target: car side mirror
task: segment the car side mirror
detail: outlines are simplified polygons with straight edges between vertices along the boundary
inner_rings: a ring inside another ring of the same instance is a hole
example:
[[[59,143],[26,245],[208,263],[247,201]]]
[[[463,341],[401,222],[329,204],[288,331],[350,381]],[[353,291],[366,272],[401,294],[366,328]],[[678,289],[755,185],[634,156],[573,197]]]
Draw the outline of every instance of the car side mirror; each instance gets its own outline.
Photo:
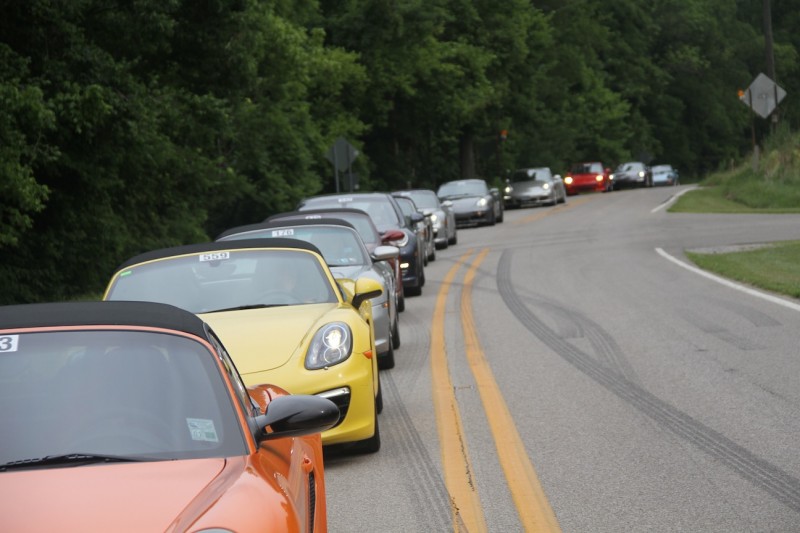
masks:
[[[285,395],[272,398],[266,405],[265,414],[255,417],[255,424],[259,434],[258,438],[259,442],[278,438],[295,437],[319,433],[328,429],[337,423],[340,417],[339,408],[331,401],[321,397],[310,395]],[[263,387],[269,388],[263,385],[255,388],[256,392]]]
[[[411,213],[409,217],[412,223],[415,224],[422,222],[425,220],[425,216],[420,213]]]
[[[373,261],[383,261],[393,259],[398,257],[400,253],[400,249],[395,246],[380,245],[376,247],[373,251],[371,255]]]
[[[443,200],[442,202],[441,200],[441,205],[445,207],[449,208],[453,206],[453,202],[450,200]]]
[[[371,278],[360,278],[355,281],[354,295],[352,301],[352,305],[357,309],[361,308],[361,304],[370,299],[378,297],[383,293],[380,283]]]

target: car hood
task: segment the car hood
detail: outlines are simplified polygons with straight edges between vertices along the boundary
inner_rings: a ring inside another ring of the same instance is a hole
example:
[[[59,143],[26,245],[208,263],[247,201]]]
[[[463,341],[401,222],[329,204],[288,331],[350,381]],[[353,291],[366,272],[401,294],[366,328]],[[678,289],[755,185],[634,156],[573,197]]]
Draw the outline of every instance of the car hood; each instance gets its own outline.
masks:
[[[238,480],[243,471],[241,459],[235,457],[234,464],[223,458],[97,465],[7,472],[0,475],[0,511],[5,531],[164,531],[177,520],[187,526],[193,523],[219,499],[220,495]]]
[[[309,342],[316,330],[315,325],[329,312],[337,307],[336,303],[281,306],[269,308],[209,313],[198,315],[208,323],[221,339],[232,356],[240,373],[247,374],[272,370],[286,364],[300,347]]]

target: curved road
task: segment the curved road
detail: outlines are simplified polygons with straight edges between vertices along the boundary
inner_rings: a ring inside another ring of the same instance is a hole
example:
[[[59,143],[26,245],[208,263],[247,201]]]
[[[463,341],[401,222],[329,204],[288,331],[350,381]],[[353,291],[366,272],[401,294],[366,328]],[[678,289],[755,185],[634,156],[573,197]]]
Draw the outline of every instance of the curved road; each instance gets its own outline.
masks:
[[[396,352],[396,368],[382,373],[385,408],[380,418],[383,449],[375,455],[352,455],[331,450],[325,453],[329,528],[331,532],[458,531],[480,532],[547,531],[584,532],[657,531],[800,531],[800,301],[768,301],[685,269],[684,249],[800,238],[800,215],[707,215],[666,213],[663,203],[685,187],[648,189],[571,197],[564,206],[507,211],[504,224],[459,231],[459,245],[437,251],[437,261],[428,264],[423,296],[408,299],[401,321],[402,347]]]

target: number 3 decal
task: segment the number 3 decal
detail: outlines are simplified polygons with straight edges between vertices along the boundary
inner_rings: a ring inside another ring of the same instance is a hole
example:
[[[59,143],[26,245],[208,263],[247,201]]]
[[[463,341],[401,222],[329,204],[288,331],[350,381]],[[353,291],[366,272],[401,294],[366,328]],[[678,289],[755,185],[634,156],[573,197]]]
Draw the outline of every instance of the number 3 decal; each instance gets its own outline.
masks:
[[[0,353],[9,352],[13,352],[17,351],[18,339],[18,335],[13,335],[9,336],[0,336]]]

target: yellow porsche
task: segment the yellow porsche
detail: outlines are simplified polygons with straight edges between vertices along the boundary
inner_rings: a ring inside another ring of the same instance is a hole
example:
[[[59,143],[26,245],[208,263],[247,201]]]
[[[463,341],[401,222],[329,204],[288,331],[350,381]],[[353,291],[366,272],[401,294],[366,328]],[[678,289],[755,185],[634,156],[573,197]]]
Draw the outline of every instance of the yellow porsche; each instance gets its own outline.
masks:
[[[147,252],[127,260],[114,273],[104,295],[105,300],[126,300],[168,303],[199,315],[221,337],[246,384],[273,383],[294,394],[313,394],[333,401],[340,409],[341,417],[337,425],[322,433],[323,444],[353,443],[358,451],[371,454],[381,448],[377,414],[382,408],[370,299],[381,295],[381,286],[372,279],[335,280],[318,249],[311,244],[293,239],[253,239],[189,245]]]

